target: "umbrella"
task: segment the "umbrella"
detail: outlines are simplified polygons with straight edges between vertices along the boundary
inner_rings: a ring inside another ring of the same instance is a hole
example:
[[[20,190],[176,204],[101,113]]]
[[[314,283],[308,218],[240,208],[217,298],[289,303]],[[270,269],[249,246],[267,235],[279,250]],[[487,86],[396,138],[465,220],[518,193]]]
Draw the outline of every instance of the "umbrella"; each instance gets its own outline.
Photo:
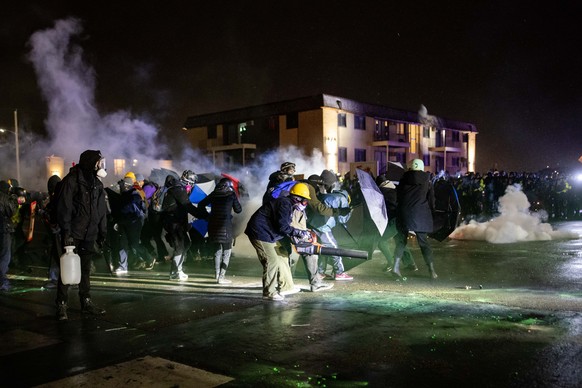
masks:
[[[401,163],[399,162],[393,162],[389,161],[386,167],[386,171],[385,175],[388,180],[396,182],[400,180],[405,171],[405,169]]]
[[[461,209],[456,189],[454,187],[449,181],[442,179],[435,181],[434,187],[435,203],[435,208],[433,212],[433,233],[430,233],[429,236],[439,241],[443,241],[455,230],[459,223],[460,219],[460,213]]]
[[[164,186],[166,178],[169,174],[173,176],[177,179],[181,178],[180,177],[177,172],[168,169],[162,168],[156,169],[158,168],[153,168],[151,171],[150,175],[149,180],[154,182],[155,183],[160,186]]]
[[[384,233],[388,223],[388,216],[383,194],[380,191],[371,175],[360,169],[356,169],[356,171],[362,194],[369,211],[371,217],[380,235]]]

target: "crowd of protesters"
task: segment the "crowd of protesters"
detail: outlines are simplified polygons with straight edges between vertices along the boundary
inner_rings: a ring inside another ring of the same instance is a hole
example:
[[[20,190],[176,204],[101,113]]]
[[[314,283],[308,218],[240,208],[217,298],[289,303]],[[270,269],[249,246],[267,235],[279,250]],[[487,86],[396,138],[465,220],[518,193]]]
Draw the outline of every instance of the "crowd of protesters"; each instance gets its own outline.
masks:
[[[106,176],[104,159],[99,151],[87,150],[81,154],[79,162],[62,180],[57,176],[49,177],[46,193],[28,194],[14,178],[0,182],[0,231],[2,239],[0,249],[0,287],[2,291],[11,290],[7,275],[9,265],[18,266],[26,265],[27,256],[23,250],[33,231],[30,224],[35,211],[48,231],[46,254],[49,266],[47,288],[56,288],[57,319],[67,320],[68,285],[62,283],[59,271],[59,258],[65,245],[73,245],[81,260],[81,280],[78,289],[82,313],[104,314],[105,310],[98,307],[91,301],[89,276],[94,270],[93,257],[98,254],[104,256],[112,275],[128,276],[130,270],[152,270],[157,263],[170,262],[169,280],[186,281],[188,276],[183,269],[183,264],[193,251],[201,251],[200,243],[209,246],[209,256],[214,256],[216,281],[220,284],[231,283],[226,277],[234,237],[232,233],[232,212],[240,213],[242,209],[238,190],[229,178],[219,178],[214,190],[197,206],[188,199],[197,182],[197,175],[188,169],[179,176],[167,175],[163,186],[144,178],[143,174],[128,172],[114,187],[104,187],[100,180]],[[544,210],[550,220],[581,219],[582,184],[573,181],[573,177],[549,170],[536,173],[491,171],[483,175],[474,172],[452,177],[445,173],[434,176],[424,172],[423,162],[415,158],[406,174],[408,186],[389,181],[384,175],[373,177],[386,202],[391,223],[377,245],[387,259],[386,271],[401,279],[400,264],[403,259],[407,269],[419,270],[405,245],[411,231],[416,235],[431,278],[437,279],[427,234],[430,230],[429,220],[419,225],[417,217],[408,217],[418,211],[430,215],[434,201],[431,180],[446,179],[456,188],[462,216],[465,220],[491,218],[497,214],[499,200],[508,186],[519,184],[529,200],[532,211]],[[277,301],[297,291],[292,278],[291,244],[318,242],[329,247],[338,247],[332,228],[348,221],[351,213],[349,188],[330,169],[295,182],[295,163],[285,161],[279,170],[270,175],[262,206],[251,218],[245,230],[263,267],[263,298]],[[322,280],[353,280],[345,271],[341,256],[318,256],[303,252],[300,256],[308,273],[311,291],[328,290],[333,285]],[[209,221],[208,238],[197,234],[190,224],[192,217]],[[407,202],[424,204],[422,209],[405,207]],[[393,239],[396,246],[393,253],[386,242]],[[28,205],[33,201],[37,202],[36,211]],[[331,275],[325,272],[331,266]]]

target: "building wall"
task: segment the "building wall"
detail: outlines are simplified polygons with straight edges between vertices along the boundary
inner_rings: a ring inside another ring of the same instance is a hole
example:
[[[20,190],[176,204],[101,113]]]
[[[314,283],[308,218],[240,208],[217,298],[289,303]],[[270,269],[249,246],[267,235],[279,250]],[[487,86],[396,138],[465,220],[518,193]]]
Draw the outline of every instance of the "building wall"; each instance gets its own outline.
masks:
[[[274,148],[294,146],[300,149],[307,155],[312,156],[314,148],[320,150],[325,160],[326,167],[341,174],[348,172],[352,163],[356,161],[356,149],[365,150],[365,159],[357,162],[372,162],[380,158],[384,161],[399,161],[405,164],[416,158],[425,160],[427,171],[436,172],[437,159],[441,168],[444,166],[450,173],[474,171],[476,132],[459,129],[460,141],[453,141],[453,130],[439,128],[440,135],[434,126],[428,129],[429,137],[424,137],[425,123],[413,122],[416,116],[402,111],[376,109],[376,113],[364,117],[365,129],[355,129],[356,117],[364,114],[367,105],[345,99],[338,98],[336,108],[334,99],[327,95],[321,106],[313,105],[309,107],[289,103],[289,111],[281,110],[273,114],[263,112],[271,105],[252,108],[236,117],[230,112],[226,112],[228,124],[238,119],[245,121],[251,120],[254,122],[242,143],[256,143],[258,153]],[[188,139],[193,146],[202,149],[225,145],[224,128],[227,124],[216,125],[216,139],[207,139],[207,127],[190,128],[187,132]],[[376,120],[383,124],[380,141],[376,136]],[[346,149],[346,160],[339,162],[340,148]],[[345,124],[338,122],[338,114],[345,114]],[[212,119],[216,122],[223,118],[216,114]],[[460,161],[464,165],[452,166],[455,161]],[[464,134],[468,137],[468,142],[462,142]],[[253,109],[258,113],[255,118],[251,112]],[[289,116],[293,124],[286,123]]]

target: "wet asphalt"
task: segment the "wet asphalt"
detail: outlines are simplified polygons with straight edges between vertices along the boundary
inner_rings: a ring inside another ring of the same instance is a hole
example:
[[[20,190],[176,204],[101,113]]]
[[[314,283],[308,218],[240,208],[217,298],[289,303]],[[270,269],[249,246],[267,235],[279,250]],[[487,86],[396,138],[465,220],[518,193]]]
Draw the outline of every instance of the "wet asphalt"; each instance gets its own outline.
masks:
[[[370,260],[343,259],[354,281],[335,281],[332,290],[315,293],[307,292],[307,283],[301,262],[295,269],[296,284],[304,289],[279,303],[261,299],[261,267],[247,239],[238,237],[228,275],[232,285],[215,284],[211,259],[186,262],[187,283],[168,280],[169,263],[160,263],[151,271],[131,271],[128,277],[111,276],[102,262],[96,262],[97,271],[92,278],[92,300],[108,312],[103,316],[82,316],[74,290],[70,290],[69,321],[55,321],[54,290],[44,288],[47,269],[37,263],[26,270],[11,270],[12,291],[0,294],[0,309],[2,386],[117,386],[121,380],[124,386],[327,387],[424,387],[449,386],[498,387],[582,387],[582,239],[501,244],[474,241],[433,241],[438,280],[431,280],[414,240],[411,247],[420,271],[404,271],[407,280],[398,280],[382,272],[384,261],[378,250]],[[228,381],[203,383],[185,377],[177,382],[178,368],[166,368],[164,377],[146,378],[155,368],[136,373],[124,363],[154,359],[226,377]],[[582,221],[553,225],[582,234]],[[90,378],[92,371],[113,371]]]

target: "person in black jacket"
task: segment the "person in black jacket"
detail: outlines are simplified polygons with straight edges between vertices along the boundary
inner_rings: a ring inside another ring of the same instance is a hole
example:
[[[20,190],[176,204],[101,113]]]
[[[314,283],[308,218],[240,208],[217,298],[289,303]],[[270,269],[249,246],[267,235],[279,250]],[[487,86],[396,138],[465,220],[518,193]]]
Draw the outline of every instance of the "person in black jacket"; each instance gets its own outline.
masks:
[[[393,270],[394,260],[394,256],[390,249],[390,241],[398,234],[397,221],[397,191],[395,183],[387,179],[386,175],[380,175],[375,179],[380,191],[383,195],[387,210],[389,222],[383,234],[378,242],[378,247],[386,259],[386,266],[383,271],[387,274]],[[411,253],[407,245],[403,251],[402,262],[407,264],[405,268],[415,271],[419,270],[412,257]]]
[[[171,175],[166,176],[165,185],[168,189],[163,201],[162,214],[164,229],[167,233],[167,239],[170,246],[174,249],[170,273],[170,280],[187,281],[188,275],[183,272],[183,264],[188,250],[191,244],[191,240],[188,233],[191,226],[188,221],[188,214],[198,218],[205,218],[207,214],[204,210],[198,208],[189,201],[189,194],[197,180],[197,176],[190,169],[183,172],[181,179],[177,179]]]
[[[100,179],[106,175],[104,161],[99,150],[86,150],[80,156],[79,164],[75,165],[63,179],[61,183],[60,191],[57,195],[57,221],[62,234],[63,246],[76,246],[75,250],[81,260],[81,280],[79,286],[79,294],[82,312],[97,315],[104,314],[105,310],[98,307],[92,302],[90,295],[90,281],[91,259],[97,253],[96,245],[103,246],[107,232],[107,208],[104,188]],[[56,302],[57,306],[57,320],[68,320],[67,312],[68,294],[69,285],[63,285],[60,272],[58,282]]]
[[[0,291],[9,291],[11,288],[10,283],[6,275],[8,271],[11,259],[12,239],[12,234],[14,231],[14,225],[12,219],[18,208],[18,204],[15,196],[9,194],[10,184],[4,180],[0,182]]]
[[[405,172],[399,182],[397,189],[397,221],[398,233],[396,237],[396,245],[394,254],[395,260],[392,272],[395,276],[402,277],[400,270],[400,265],[402,256],[407,243],[408,231],[414,231],[425,262],[428,267],[431,278],[436,280],[437,276],[434,267],[432,249],[428,240],[428,233],[433,232],[433,225],[432,212],[435,203],[433,188],[431,183],[429,174],[424,171],[424,164],[422,160],[418,159],[414,159],[409,170]]]
[[[203,210],[206,206],[211,206],[211,210],[208,220],[208,231],[209,241],[213,246],[215,250],[215,276],[218,284],[228,284],[232,282],[224,277],[228,267],[232,249],[232,243],[234,239],[232,225],[232,210],[236,213],[241,213],[242,209],[241,205],[234,190],[232,181],[227,178],[222,178],[216,186],[213,192],[199,202],[198,207]]]

